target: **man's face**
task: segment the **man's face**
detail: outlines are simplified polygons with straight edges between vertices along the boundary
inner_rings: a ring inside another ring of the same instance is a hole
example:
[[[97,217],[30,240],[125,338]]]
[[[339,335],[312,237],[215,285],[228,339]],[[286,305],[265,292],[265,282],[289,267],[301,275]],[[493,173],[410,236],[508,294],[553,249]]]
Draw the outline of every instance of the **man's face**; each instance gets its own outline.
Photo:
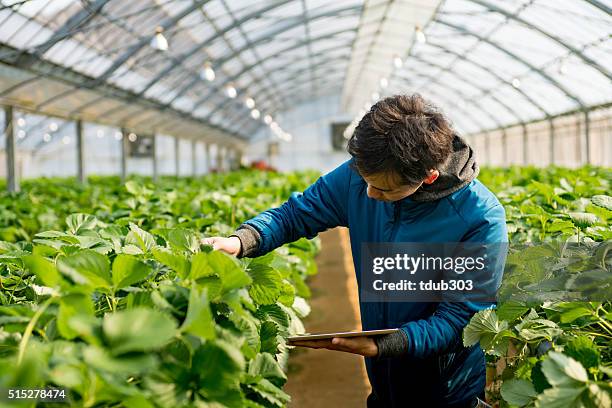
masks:
[[[400,200],[413,194],[423,183],[423,182],[416,185],[403,185],[398,176],[392,173],[382,173],[369,176],[362,176],[368,185],[367,190],[368,197],[378,200],[388,202],[392,202]]]

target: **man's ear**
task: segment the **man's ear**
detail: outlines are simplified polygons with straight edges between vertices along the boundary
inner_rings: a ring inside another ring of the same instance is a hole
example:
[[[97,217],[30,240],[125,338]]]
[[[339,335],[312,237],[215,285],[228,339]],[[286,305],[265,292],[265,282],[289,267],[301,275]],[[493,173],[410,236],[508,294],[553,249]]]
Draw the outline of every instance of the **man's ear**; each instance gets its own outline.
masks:
[[[439,176],[439,171],[434,169],[430,171],[430,175],[422,182],[425,184],[431,184],[435,181],[436,181]]]

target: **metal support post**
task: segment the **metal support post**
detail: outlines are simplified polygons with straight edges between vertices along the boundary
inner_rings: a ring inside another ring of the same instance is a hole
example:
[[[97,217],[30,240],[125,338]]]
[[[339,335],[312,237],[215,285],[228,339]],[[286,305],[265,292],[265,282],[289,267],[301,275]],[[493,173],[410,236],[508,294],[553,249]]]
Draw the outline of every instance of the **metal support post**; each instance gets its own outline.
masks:
[[[128,138],[128,131],[122,127],[121,132],[122,136],[121,141],[121,167],[120,171],[121,181],[124,182],[126,181],[127,169],[127,152],[129,147],[128,144],[129,143]]]
[[[180,146],[180,142],[178,137],[175,137],[174,141],[175,141],[174,145],[174,149],[175,169],[175,176],[179,178],[180,170],[179,162],[180,158],[180,152],[179,150]]]
[[[585,121],[585,153],[586,164],[591,164],[590,138],[590,122],[589,111],[585,109],[584,113]]]
[[[522,125],[522,155],[523,165],[527,165],[528,163],[528,134],[527,127],[526,125]]]
[[[191,156],[192,166],[192,175],[194,178],[197,174],[197,154],[196,150],[197,146],[196,139],[192,140]]]
[[[549,119],[549,130],[550,128],[549,137],[549,148],[550,164],[553,165],[555,164],[555,130],[554,123],[553,119]]]
[[[154,182],[158,182],[158,164],[156,151],[157,139],[157,135],[153,134],[151,138],[152,142],[152,171],[153,175],[152,177]]]
[[[77,179],[79,183],[83,184],[86,182],[84,166],[84,150],[83,125],[82,120],[76,120],[76,137],[77,159]]]
[[[14,127],[14,114],[12,106],[7,106],[4,108],[5,120],[4,133],[6,146],[5,146],[7,169],[7,188],[9,192],[18,192],[20,188],[16,168],[16,147]]]

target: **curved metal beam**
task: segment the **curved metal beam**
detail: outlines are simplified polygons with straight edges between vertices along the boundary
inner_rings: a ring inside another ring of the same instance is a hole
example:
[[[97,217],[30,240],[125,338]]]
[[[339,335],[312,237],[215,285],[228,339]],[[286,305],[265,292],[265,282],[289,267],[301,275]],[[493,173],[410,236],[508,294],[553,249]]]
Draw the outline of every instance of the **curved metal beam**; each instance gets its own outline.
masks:
[[[454,55],[459,58],[463,61],[480,69],[495,77],[498,80],[503,83],[507,83],[507,80],[502,77],[496,72],[477,62],[471,59],[466,56],[439,44],[433,43],[428,40],[427,45],[440,49],[447,53]],[[513,87],[511,88],[522,95],[527,101],[538,109],[541,113],[547,117],[551,114],[543,107],[539,103],[534,100],[521,89]]]
[[[457,116],[458,120],[456,120],[451,118],[451,121],[456,123],[463,122],[467,119],[467,120],[475,125],[475,127],[480,128],[481,126],[478,120],[472,116],[472,113],[463,109],[463,108],[458,107],[458,111],[463,114],[461,116]],[[290,100],[290,105],[298,105],[311,99],[310,97],[305,98],[303,97]],[[437,97],[442,101],[448,103],[448,99],[444,96],[434,91],[428,93]],[[260,122],[254,129],[255,130],[250,133],[254,133],[260,129],[264,124]],[[260,139],[256,139],[250,140],[251,143]],[[324,93],[319,96],[324,96],[330,93]],[[460,125],[461,128],[465,125]],[[339,86],[338,89],[342,89]]]
[[[605,68],[587,56],[580,50],[568,44],[558,37],[530,23],[514,14],[500,8],[483,0],[468,0],[471,2],[479,5],[489,10],[502,15],[519,23],[525,26],[529,29],[537,32],[558,44],[577,56],[587,64],[591,66],[612,81],[612,74]]]
[[[214,87],[197,102],[196,103],[196,108],[203,101],[208,100],[212,94],[230,83],[238,81],[238,79],[267,60],[274,58],[281,54],[291,51],[298,48],[303,47],[310,43],[327,39],[334,37],[337,35],[355,30],[353,29],[348,30],[344,29],[306,40],[297,43],[285,48],[265,57],[259,62],[257,62],[243,68],[240,72],[225,79],[218,87]]]
[[[260,93],[260,90],[265,87],[261,86],[259,79],[262,77],[256,77],[249,87],[243,89],[243,92],[250,95],[259,95],[256,97],[265,99],[268,96],[267,93]],[[229,105],[232,100],[230,99],[218,105],[207,114],[206,118],[210,118],[213,114]],[[326,59],[315,64],[312,68],[316,68],[323,64],[327,63],[330,61],[337,61],[340,56],[336,56],[331,59]],[[202,98],[194,104],[194,110],[197,110],[206,99]],[[294,63],[308,59],[308,57],[302,57],[291,62]],[[328,49],[324,51],[313,55],[318,56],[330,51],[332,49]],[[350,57],[350,54],[342,54],[342,58]],[[335,49],[346,48],[343,44],[342,46],[333,48]],[[300,70],[295,73],[296,75],[305,71]],[[269,72],[280,72],[278,71],[270,70]],[[278,95],[272,95],[275,97]]]
[[[329,84],[340,83],[341,78],[336,75],[331,75],[332,73],[341,74],[341,71],[336,69],[329,69],[323,72],[319,72],[311,78],[310,76],[303,78],[305,79],[294,84],[291,89],[288,89],[286,93],[288,95],[297,93],[301,93],[302,89],[309,86],[310,82],[322,80],[317,83],[321,86],[326,86]],[[277,105],[262,103],[259,107],[262,116],[267,113],[276,111]],[[235,112],[235,115],[230,116],[230,118],[242,117],[251,119],[250,114],[248,110],[242,110],[236,109],[231,113]],[[228,123],[237,123],[233,120],[229,120]],[[287,101],[282,105],[287,107]],[[308,97],[312,94],[307,93]],[[271,107],[275,107],[272,110]]]
[[[137,43],[130,46],[127,51],[117,58],[105,72],[85,83],[60,93],[40,103],[36,108],[38,110],[47,105],[65,97],[74,92],[82,88],[88,88],[92,89],[99,85],[103,84],[107,79],[131,57],[147,45],[155,34],[141,37]],[[160,26],[163,30],[167,30],[171,27],[175,26],[178,22],[189,15],[195,10],[209,2],[211,0],[193,0],[193,3],[178,14],[163,22]]]
[[[612,9],[606,5],[597,0],[586,0],[588,3],[606,13],[609,15],[612,14]]]
[[[143,37],[135,44],[129,47],[127,51],[117,58],[109,68],[103,73],[97,77],[95,79],[90,86],[94,86],[105,81],[120,67],[130,58],[148,44],[154,35],[147,35]],[[195,10],[209,2],[211,0],[194,0],[191,5],[169,19],[163,22],[160,26],[165,30],[167,30],[175,25],[184,18],[191,14]]]
[[[97,15],[110,0],[96,0],[93,4],[89,4],[73,15],[67,19],[65,23],[53,33],[49,39],[43,43],[34,47],[32,54],[26,55],[25,59],[19,58],[21,61],[18,60],[17,65],[21,67],[25,67],[29,66],[35,61],[32,57],[35,55],[43,55],[57,43],[62,40],[71,35],[76,28],[84,24]]]
[[[215,62],[215,66],[219,68],[227,62],[231,60],[250,48],[255,47],[267,42],[274,40],[276,36],[303,24],[302,17],[298,18],[283,20],[287,24],[282,24],[270,31],[262,34],[256,39],[252,41],[250,45],[244,45],[237,50],[229,54],[223,56]],[[323,11],[318,13],[313,13],[309,15],[309,22],[332,16],[339,16],[345,13],[350,13],[345,16],[350,16],[354,14],[355,11],[361,10],[362,6],[351,6],[330,10]]]
[[[180,60],[187,60],[220,37],[249,20],[259,17],[263,14],[271,10],[279,7],[288,3],[293,0],[280,0],[282,1],[277,1],[246,15],[238,20],[234,23],[229,25],[220,31],[216,31],[213,35],[177,57]],[[144,95],[150,88],[175,69],[179,67],[179,65],[172,62],[148,82],[142,90],[138,92],[138,95]]]
[[[524,65],[547,81],[556,88],[558,89],[582,108],[586,108],[586,104],[578,97],[574,95],[566,88],[545,72],[511,51],[493,41],[478,34],[464,27],[442,20],[438,18],[435,22],[454,29],[459,32],[473,37],[482,42],[487,43],[508,56]]]
[[[224,109],[236,101],[235,99],[225,98],[224,102],[219,104],[213,108],[213,113],[212,111],[208,114],[207,114],[206,118],[211,118],[214,112]],[[326,64],[332,61],[337,61],[341,58],[346,58],[348,55],[344,55],[340,56],[337,56],[333,59],[329,59],[322,61],[316,65]],[[191,111],[194,112],[200,107],[203,101],[201,98],[200,100],[195,103]],[[116,107],[108,111],[103,113],[103,115],[109,114],[118,110],[123,109],[123,107]],[[260,77],[253,79],[253,84],[257,84],[261,87],[259,80]],[[303,60],[308,57],[303,57],[292,62],[298,62]],[[305,70],[301,70],[294,74],[303,72]],[[323,51],[318,54],[324,54],[325,52]],[[342,47],[334,47],[339,49]],[[329,49],[324,51],[329,52]],[[138,125],[141,122],[137,122]]]
[[[505,109],[520,123],[524,122],[522,118],[516,113],[516,111],[494,95],[490,94],[491,98],[497,103]],[[453,75],[469,85],[477,89],[483,93],[488,91],[480,86],[469,78],[454,72]],[[414,55],[411,57],[416,60],[433,68],[437,68],[445,72],[446,68],[436,63],[433,63],[418,56]],[[470,102],[477,106],[481,106],[480,103],[476,103],[472,98],[468,98],[467,102]],[[433,78],[440,75],[438,74],[429,76],[429,78]],[[486,110],[481,107],[480,109],[484,111]],[[456,102],[453,106],[457,106]]]

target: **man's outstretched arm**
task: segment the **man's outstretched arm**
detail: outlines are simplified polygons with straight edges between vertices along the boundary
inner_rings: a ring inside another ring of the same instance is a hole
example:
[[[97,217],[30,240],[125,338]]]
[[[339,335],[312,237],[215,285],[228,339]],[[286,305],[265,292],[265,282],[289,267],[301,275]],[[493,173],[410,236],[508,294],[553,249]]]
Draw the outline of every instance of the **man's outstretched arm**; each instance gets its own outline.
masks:
[[[243,223],[233,235],[227,238],[215,237],[205,239],[203,243],[212,245],[214,249],[222,250],[232,255],[243,257],[254,257],[262,255],[286,243],[292,242],[303,237],[312,238],[324,230],[338,226],[348,226],[347,214],[348,192],[352,171],[349,166],[349,162],[346,162],[333,171],[321,177],[303,193],[295,193],[280,207],[268,210]]]

